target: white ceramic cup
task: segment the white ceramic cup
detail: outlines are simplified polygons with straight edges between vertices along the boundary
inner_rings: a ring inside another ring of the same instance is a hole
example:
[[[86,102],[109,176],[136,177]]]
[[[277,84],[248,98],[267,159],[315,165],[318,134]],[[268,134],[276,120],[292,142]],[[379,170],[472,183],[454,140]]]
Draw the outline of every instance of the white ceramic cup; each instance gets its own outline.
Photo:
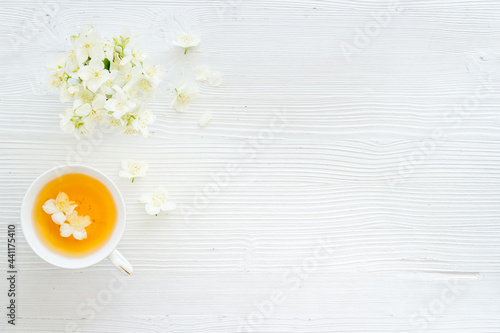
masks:
[[[42,174],[31,184],[24,197],[21,210],[21,222],[23,233],[29,245],[38,256],[49,263],[62,268],[79,269],[91,266],[96,264],[107,258],[125,275],[129,275],[133,272],[133,268],[130,264],[116,248],[123,235],[126,224],[126,212],[124,200],[118,188],[110,178],[100,171],[92,167],[81,165],[62,165],[49,170]],[[115,202],[117,211],[117,220],[111,236],[105,244],[98,250],[86,256],[80,257],[70,257],[59,254],[46,247],[40,239],[35,231],[34,224],[33,212],[35,201],[40,191],[47,183],[56,178],[69,173],[78,173],[87,175],[102,182],[110,192]]]

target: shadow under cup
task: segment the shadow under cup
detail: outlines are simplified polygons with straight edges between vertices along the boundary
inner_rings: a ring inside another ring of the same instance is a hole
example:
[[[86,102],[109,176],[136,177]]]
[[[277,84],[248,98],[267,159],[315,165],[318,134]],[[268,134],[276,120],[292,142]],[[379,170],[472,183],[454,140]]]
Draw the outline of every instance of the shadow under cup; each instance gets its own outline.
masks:
[[[123,235],[126,223],[126,212],[123,198],[117,187],[111,179],[103,173],[96,169],[88,166],[78,165],[63,165],[49,170],[44,173],[33,182],[26,193],[22,203],[21,214],[21,222],[23,233],[28,243],[35,253],[44,260],[56,266],[64,268],[82,268],[94,265],[106,258],[114,251]],[[81,174],[94,178],[104,185],[110,193],[116,206],[116,221],[114,227],[106,241],[97,249],[84,256],[69,256],[56,252],[48,247],[35,229],[35,222],[34,215],[35,203],[40,192],[48,183],[55,179],[65,175],[74,173]]]

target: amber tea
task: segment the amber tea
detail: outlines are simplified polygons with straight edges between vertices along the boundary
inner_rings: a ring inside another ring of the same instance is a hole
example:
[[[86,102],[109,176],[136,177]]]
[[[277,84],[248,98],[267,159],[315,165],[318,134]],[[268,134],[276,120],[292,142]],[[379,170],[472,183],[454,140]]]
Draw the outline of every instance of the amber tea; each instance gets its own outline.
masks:
[[[72,173],[53,179],[43,186],[36,198],[33,216],[34,229],[41,240],[48,248],[57,253],[67,256],[84,256],[99,250],[110,238],[116,225],[117,213],[116,204],[110,191],[99,181],[87,175],[76,173]],[[57,212],[57,216],[53,217],[44,206],[49,201],[53,201],[52,207],[66,212],[68,214]],[[87,223],[80,223],[80,232],[73,227],[79,224],[75,222],[75,218],[80,218],[79,223],[88,218]],[[69,198],[70,203],[65,204],[60,200],[56,202],[55,198]],[[66,223],[61,223],[60,218],[66,219]],[[75,204],[74,211],[71,210]]]

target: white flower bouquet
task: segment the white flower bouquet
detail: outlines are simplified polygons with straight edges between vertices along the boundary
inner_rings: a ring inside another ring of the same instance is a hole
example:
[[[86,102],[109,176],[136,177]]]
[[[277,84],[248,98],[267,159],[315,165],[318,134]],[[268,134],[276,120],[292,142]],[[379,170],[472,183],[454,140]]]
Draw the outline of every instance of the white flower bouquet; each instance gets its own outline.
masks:
[[[88,26],[83,28],[80,34],[71,37],[72,47],[65,53],[57,57],[55,61],[47,66],[49,76],[47,86],[51,89],[58,89],[61,102],[68,102],[74,99],[72,107],[67,108],[61,116],[60,126],[66,132],[72,133],[78,138],[83,135],[90,135],[97,125],[110,127],[118,133],[133,134],[141,133],[145,138],[149,132],[147,126],[155,121],[155,117],[151,110],[147,110],[147,99],[154,97],[158,86],[162,79],[161,67],[153,65],[150,59],[141,49],[129,47],[131,35],[127,30],[113,37],[112,41],[103,40],[101,34],[92,27]]]

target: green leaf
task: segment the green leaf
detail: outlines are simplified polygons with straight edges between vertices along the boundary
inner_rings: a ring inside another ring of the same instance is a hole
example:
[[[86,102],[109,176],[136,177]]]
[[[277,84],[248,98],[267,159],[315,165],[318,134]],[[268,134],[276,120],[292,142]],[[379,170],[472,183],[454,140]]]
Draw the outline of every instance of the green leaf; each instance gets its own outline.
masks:
[[[110,60],[106,58],[103,60],[104,66],[104,68],[109,71],[110,69]]]

